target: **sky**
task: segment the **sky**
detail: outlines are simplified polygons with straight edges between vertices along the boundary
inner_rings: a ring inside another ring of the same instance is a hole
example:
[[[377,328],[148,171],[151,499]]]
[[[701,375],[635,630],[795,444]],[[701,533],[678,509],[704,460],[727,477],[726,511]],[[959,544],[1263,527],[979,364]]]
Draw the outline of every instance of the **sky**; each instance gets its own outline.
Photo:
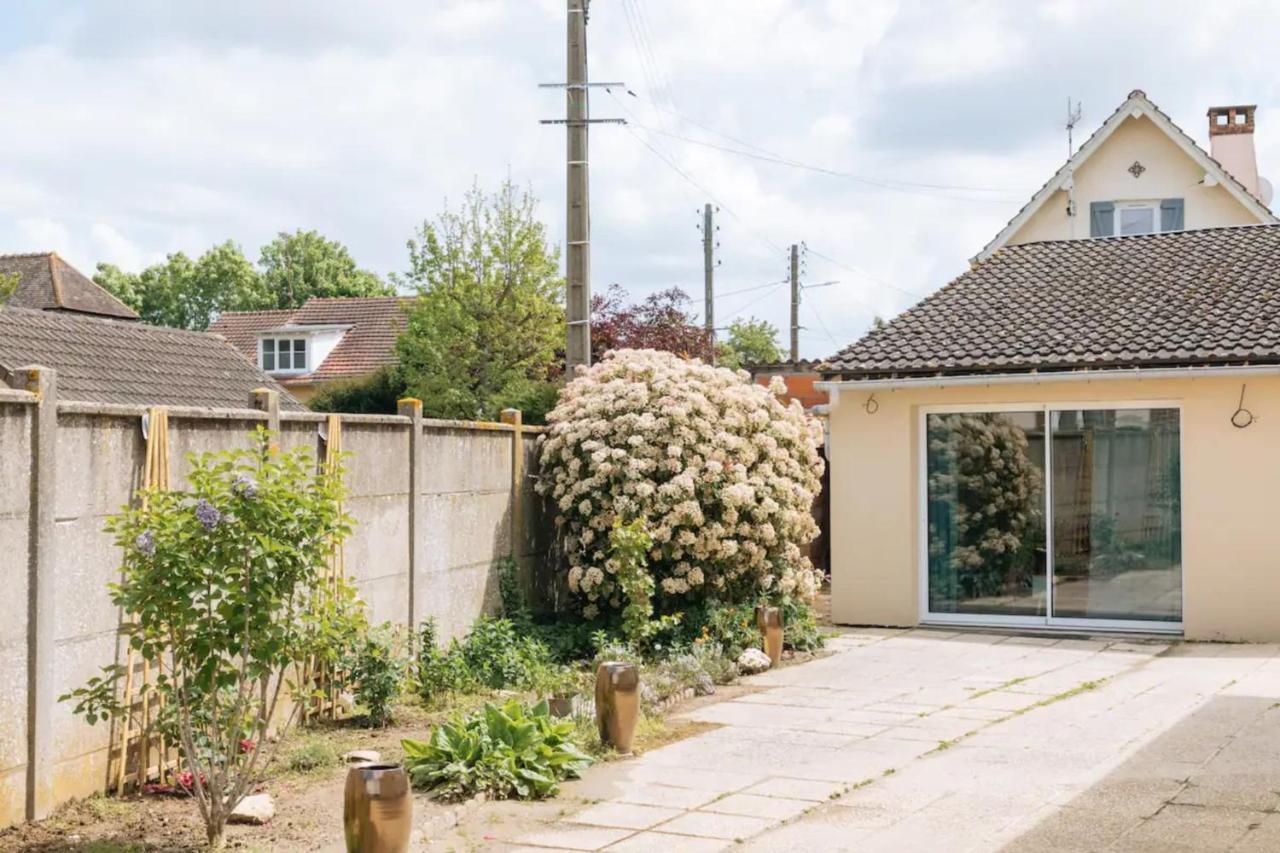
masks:
[[[626,85],[591,93],[591,115],[629,120],[591,128],[592,284],[597,291],[618,282],[635,298],[678,285],[702,304],[701,210],[707,202],[717,205],[716,325],[754,316],[773,322],[785,344],[789,322],[788,245],[803,244],[800,355],[824,358],[864,333],[875,316],[891,317],[964,271],[968,261],[1066,159],[1066,99],[1084,104],[1076,142],[1091,132],[1137,87],[1204,146],[1210,104],[1257,103],[1259,171],[1280,178],[1280,83],[1270,58],[1280,35],[1280,6],[1263,2],[902,2],[887,0],[593,0],[588,28],[590,78]],[[552,245],[564,241],[565,130],[538,120],[564,116],[564,93],[537,85],[565,79],[565,0],[0,0],[0,253],[54,250],[88,273],[101,261],[135,271],[178,250],[193,255],[231,238],[252,258],[277,232],[312,228],[345,243],[360,264],[381,274],[403,271],[414,230],[473,186],[491,190],[507,177],[533,190]]]

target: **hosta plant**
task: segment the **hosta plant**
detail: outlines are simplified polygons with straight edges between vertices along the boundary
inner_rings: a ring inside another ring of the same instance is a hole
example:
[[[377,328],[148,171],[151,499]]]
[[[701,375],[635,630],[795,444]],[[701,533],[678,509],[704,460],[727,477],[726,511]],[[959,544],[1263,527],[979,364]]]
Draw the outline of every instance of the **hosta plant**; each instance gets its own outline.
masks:
[[[735,600],[754,599],[762,590],[808,598],[820,580],[802,549],[818,532],[810,510],[824,465],[818,451],[822,428],[795,403],[784,405],[777,396],[783,388],[758,386],[746,374],[651,350],[617,350],[570,382],[548,418],[549,428],[541,442],[539,490],[554,502],[560,543],[568,562],[568,584],[588,618],[621,612],[628,602],[608,540],[616,522],[639,522],[652,541],[647,554],[658,612],[670,613],[708,597]]]
[[[497,798],[539,799],[557,794],[559,781],[576,777],[593,761],[571,741],[574,723],[551,717],[546,700],[530,708],[513,699],[500,706],[487,703],[479,713],[456,716],[433,729],[427,741],[402,740],[406,768],[415,787],[437,793],[441,798],[454,799],[481,793]]]

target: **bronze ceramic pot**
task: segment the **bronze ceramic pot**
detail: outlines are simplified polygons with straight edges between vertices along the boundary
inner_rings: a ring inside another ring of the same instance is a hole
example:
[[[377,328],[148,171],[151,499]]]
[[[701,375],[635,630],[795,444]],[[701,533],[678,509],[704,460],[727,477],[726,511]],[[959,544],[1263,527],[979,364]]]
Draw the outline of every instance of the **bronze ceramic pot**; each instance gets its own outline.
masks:
[[[408,850],[412,824],[412,801],[408,776],[401,765],[365,763],[353,766],[348,770],[344,798],[344,825],[347,853],[403,853]]]
[[[763,637],[764,650],[770,659],[773,666],[777,666],[781,659],[783,644],[783,626],[781,609],[775,606],[757,605],[756,610],[756,619],[758,627]]]
[[[631,753],[639,708],[639,673],[636,665],[620,662],[604,662],[598,667],[595,692],[596,714],[602,742],[612,746],[620,753]]]

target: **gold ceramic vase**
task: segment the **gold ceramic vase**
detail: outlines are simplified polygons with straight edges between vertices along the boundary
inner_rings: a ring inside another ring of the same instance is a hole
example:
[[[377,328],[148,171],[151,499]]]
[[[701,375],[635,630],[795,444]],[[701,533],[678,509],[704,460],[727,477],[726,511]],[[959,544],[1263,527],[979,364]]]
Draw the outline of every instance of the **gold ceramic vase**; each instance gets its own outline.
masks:
[[[776,666],[781,660],[783,645],[783,625],[781,609],[775,606],[757,605],[756,610],[756,619],[758,627],[763,637],[764,650],[770,659],[772,665]]]
[[[412,802],[408,776],[400,764],[365,763],[353,766],[348,770],[344,798],[344,825],[347,853],[403,853],[408,850],[412,824]]]
[[[596,713],[601,741],[612,746],[620,753],[631,753],[639,708],[639,674],[636,665],[622,662],[604,662],[598,667],[595,692]]]

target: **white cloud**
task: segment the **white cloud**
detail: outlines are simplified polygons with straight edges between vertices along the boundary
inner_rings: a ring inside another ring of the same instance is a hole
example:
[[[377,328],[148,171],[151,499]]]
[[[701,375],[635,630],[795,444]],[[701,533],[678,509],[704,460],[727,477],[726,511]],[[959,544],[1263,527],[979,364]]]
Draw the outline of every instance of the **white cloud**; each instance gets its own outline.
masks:
[[[717,288],[722,293],[777,281],[785,275],[789,243],[807,241],[806,280],[841,283],[804,292],[803,354],[822,356],[864,331],[874,314],[889,315],[952,278],[1062,160],[1065,144],[1060,127],[1067,95],[1084,99],[1086,133],[1138,86],[1199,138],[1205,106],[1212,102],[1259,102],[1259,159],[1262,172],[1280,176],[1280,88],[1270,80],[1270,46],[1280,32],[1277,10],[1261,1],[1210,4],[1068,3],[799,0],[742,0],[732,4],[662,0],[622,0],[592,5],[589,48],[593,79],[622,79],[638,95],[592,93],[594,116],[630,115],[634,126],[591,129],[593,269],[597,288],[616,280],[638,296],[675,283],[701,297],[700,208],[712,198],[721,204]],[[563,114],[563,94],[535,87],[564,76],[563,0],[403,0],[374,4],[311,0],[177,4],[165,0],[71,1],[7,9],[0,24],[0,251],[58,250],[88,271],[99,260],[136,268],[177,250],[193,254],[231,237],[251,256],[277,231],[313,227],[347,243],[361,263],[384,272],[402,268],[412,229],[476,182],[489,187],[508,175],[533,187],[554,240],[563,235],[564,131],[537,121]],[[717,310],[721,322],[740,312],[767,318],[784,331],[789,319],[786,287],[725,296]],[[658,129],[704,143],[769,152],[872,179],[870,183],[754,160],[660,134]],[[1000,188],[998,193],[875,185],[887,182]],[[637,136],[673,159],[701,190],[638,141]]]

